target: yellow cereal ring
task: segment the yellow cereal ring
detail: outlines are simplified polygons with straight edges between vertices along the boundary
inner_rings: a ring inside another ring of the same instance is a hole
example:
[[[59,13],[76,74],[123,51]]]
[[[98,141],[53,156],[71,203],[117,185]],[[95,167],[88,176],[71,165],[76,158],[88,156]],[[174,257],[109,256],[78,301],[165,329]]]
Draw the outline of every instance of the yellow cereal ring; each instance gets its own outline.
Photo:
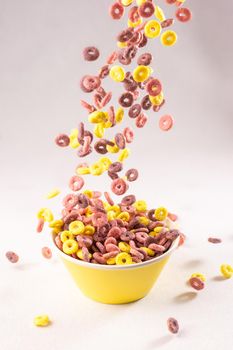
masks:
[[[112,163],[112,162],[109,158],[105,157],[101,157],[99,160],[99,162],[103,167],[105,172],[106,171],[110,168],[109,167]]]
[[[117,217],[117,218],[122,220],[128,222],[130,218],[130,214],[127,212],[121,212]]]
[[[136,0],[137,5],[140,6],[148,0]]]
[[[121,241],[123,242],[119,242],[118,246],[121,251],[123,252],[130,253],[130,249],[131,249],[130,245],[128,243]]]
[[[118,153],[120,149],[118,147],[115,143],[113,139],[112,142],[114,142],[114,146],[111,146],[107,145],[106,147],[108,152],[111,153]]]
[[[145,201],[143,200],[139,200],[137,201],[133,204],[133,205],[138,212],[145,212],[147,209],[147,205]]]
[[[63,243],[68,240],[73,239],[74,239],[74,238],[73,234],[69,231],[65,230],[66,231],[61,232],[60,238]]]
[[[160,39],[162,44],[165,46],[172,46],[176,43],[177,39],[177,35],[174,31],[168,30],[164,32],[163,32]]]
[[[100,111],[95,111],[91,113],[90,113],[88,117],[89,122],[92,123],[99,123],[106,122],[107,120],[106,114],[104,112]]]
[[[110,70],[109,74],[112,79],[117,82],[122,82],[125,78],[125,70],[120,66],[112,66]]]
[[[120,107],[119,107],[115,114],[115,117],[116,123],[121,123],[122,119],[123,121],[124,115],[124,109]]]
[[[111,128],[112,126],[112,124],[109,120],[103,123],[101,123],[104,129]]]
[[[48,316],[49,315],[40,315],[35,317],[33,323],[34,321],[34,325],[38,327],[44,327],[48,326],[51,322]]]
[[[166,219],[168,214],[168,210],[167,209],[163,207],[160,207],[156,209],[154,213],[154,215],[156,219],[156,220],[161,221],[165,220]]]
[[[149,256],[154,256],[155,255],[155,251],[154,251],[151,249],[147,247],[141,247],[140,249],[144,250]]]
[[[86,217],[90,217],[93,213],[90,207],[86,208],[86,214],[85,212]]]
[[[97,176],[101,175],[104,171],[104,168],[102,164],[98,162],[99,163],[95,163],[90,166],[90,170],[91,174]]]
[[[93,196],[93,192],[92,191],[87,189],[88,190],[83,191],[83,195],[84,193],[88,198],[92,198]]]
[[[142,224],[147,226],[150,222],[150,220],[146,217],[139,217],[138,219],[140,223],[141,224]]]
[[[37,215],[38,219],[42,219],[47,222],[49,222],[53,221],[54,218],[52,213],[50,209],[46,208],[42,208],[42,210],[41,208]]]
[[[127,42],[119,42],[118,40],[117,45],[119,48],[125,48],[127,46]]]
[[[121,4],[126,7],[132,4],[133,0],[121,0]]]
[[[107,259],[106,263],[108,264],[106,265],[115,265],[116,264],[116,260],[115,257],[113,257],[108,259]]]
[[[193,273],[190,278],[196,277],[197,278],[198,278],[204,282],[206,281],[206,279],[204,275],[200,273]]]
[[[157,19],[162,22],[163,21],[166,19],[163,11],[159,6],[155,6],[155,10],[154,14]]]
[[[55,235],[54,234],[56,235],[59,234],[62,230],[62,228],[53,228],[55,229],[51,230],[51,235]]]
[[[86,225],[85,227],[84,234],[87,235],[93,235],[95,232],[95,228],[94,227],[90,225]]]
[[[123,149],[120,153],[118,157],[118,161],[121,162],[122,162],[129,157],[130,153],[130,150],[128,148],[124,148],[126,149]]]
[[[127,254],[129,253],[123,252],[118,254],[117,253],[116,260],[116,265],[125,265],[130,264],[132,263],[132,259],[131,255]]]
[[[108,221],[114,220],[116,217],[116,213],[113,211],[108,211],[107,213],[107,217]]]
[[[90,168],[88,167],[78,167],[76,170],[76,174],[79,175],[85,175],[90,174]]]
[[[134,22],[133,22],[128,19],[128,23],[127,21],[128,27],[135,28],[141,24],[142,24],[143,20],[140,16],[140,19],[138,21]]]
[[[133,79],[137,82],[142,82],[148,79],[150,75],[150,68],[148,66],[140,65],[134,69],[133,74]]]
[[[83,222],[77,220],[72,222],[69,225],[69,231],[74,235],[82,234],[84,231],[85,227],[83,223]]]
[[[62,227],[64,223],[63,220],[54,220],[50,222],[49,225],[50,228],[61,228]]]
[[[105,131],[104,124],[105,123],[99,123],[95,125],[93,132],[95,136],[99,138],[103,138],[104,136]]]
[[[164,96],[163,92],[161,91],[159,95],[155,96],[149,96],[149,98],[152,104],[156,106],[158,106],[163,102]]]
[[[117,205],[112,205],[114,206],[109,206],[108,212],[109,211],[114,211],[115,214],[118,215],[121,213],[121,210],[119,206]]]
[[[81,260],[83,260],[83,256],[82,249],[79,249],[77,252],[77,257]],[[91,259],[92,258],[92,254],[90,252],[89,254],[89,258]]]
[[[157,234],[158,234],[162,231],[163,227],[164,226],[159,226],[155,227],[153,231]]]
[[[71,148],[75,149],[79,147],[80,145],[80,143],[78,141],[78,129],[72,129],[70,134],[69,136],[70,140],[70,144],[69,144]]]
[[[63,244],[63,247],[62,248],[64,253],[68,254],[69,255],[76,253],[78,250],[78,242],[73,239],[68,239],[70,240],[66,240]]]
[[[50,191],[46,196],[47,199],[51,199],[55,197],[60,194],[60,190],[58,189],[54,189]]]
[[[233,275],[233,267],[230,265],[226,264],[222,264],[220,267],[220,271],[225,278],[231,278]]]
[[[144,32],[146,36],[146,37],[151,38],[155,38],[159,36],[161,32],[161,26],[159,22],[155,20],[151,20],[149,21],[148,21],[144,28]]]

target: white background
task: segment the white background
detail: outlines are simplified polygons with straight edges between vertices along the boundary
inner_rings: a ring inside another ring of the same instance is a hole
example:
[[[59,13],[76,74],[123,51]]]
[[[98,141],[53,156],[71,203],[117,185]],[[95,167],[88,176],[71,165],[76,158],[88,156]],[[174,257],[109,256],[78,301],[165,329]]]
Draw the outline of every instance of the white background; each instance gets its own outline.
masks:
[[[150,206],[166,205],[170,211],[179,214],[181,230],[188,236],[186,245],[175,253],[152,292],[143,300],[129,305],[113,306],[98,304],[82,296],[57,258],[47,261],[41,257],[40,249],[45,245],[51,246],[49,232],[39,235],[35,231],[37,209],[48,205],[58,211],[61,207],[61,196],[48,203],[42,198],[52,187],[60,187],[66,194],[68,190],[67,183],[79,161],[74,151],[60,149],[54,145],[53,139],[59,132],[68,132],[87,116],[79,105],[79,99],[85,96],[79,89],[79,80],[84,73],[95,73],[115,44],[113,40],[123,26],[122,22],[112,22],[108,15],[109,0],[96,1],[52,0],[31,1],[0,0],[0,194],[1,226],[0,259],[0,305],[1,323],[0,328],[1,350],[77,349],[133,349],[137,350],[164,349],[217,349],[221,346],[227,350],[233,347],[232,324],[233,310],[232,303],[233,281],[219,278],[219,265],[224,262],[233,264],[232,198],[233,194],[232,178],[233,172],[232,139],[232,69],[233,53],[231,42],[233,5],[231,1],[188,1],[187,6],[193,10],[193,21],[185,25],[179,23],[174,26],[180,38],[174,48],[164,48],[154,40],[149,49],[154,53],[154,71],[163,83],[166,101],[163,113],[171,113],[175,119],[175,127],[168,133],[161,132],[158,127],[159,114],[150,113],[147,126],[142,130],[137,130],[131,156],[126,167],[138,166],[141,178],[129,188],[140,198],[145,198]],[[192,272],[202,272],[207,276],[206,289],[196,294],[185,282]],[[90,64],[83,62],[81,52],[84,46],[94,44],[101,49],[101,58],[96,62]],[[54,323],[46,329],[39,329],[33,326],[33,316],[46,312]],[[167,334],[166,321],[171,315],[179,320],[181,330],[178,336]],[[106,176],[88,182],[86,188],[104,189],[111,184]],[[14,250],[20,255],[20,263],[12,266],[4,257],[6,250]],[[209,236],[221,237],[224,243],[214,246],[206,241]],[[164,5],[166,16],[173,12],[173,7]],[[105,87],[120,91],[118,86],[106,83]],[[124,125],[132,123],[127,119]]]

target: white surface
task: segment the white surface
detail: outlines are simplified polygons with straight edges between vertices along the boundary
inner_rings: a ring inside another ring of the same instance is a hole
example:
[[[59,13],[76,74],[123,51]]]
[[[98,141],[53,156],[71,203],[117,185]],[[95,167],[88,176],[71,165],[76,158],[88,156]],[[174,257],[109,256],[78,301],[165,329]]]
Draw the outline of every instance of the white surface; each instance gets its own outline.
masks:
[[[155,349],[207,349],[216,350],[223,347],[227,350],[233,347],[232,326],[233,309],[232,304],[233,280],[220,280],[219,275],[219,265],[224,262],[232,264],[233,232],[231,221],[233,189],[232,182],[233,168],[232,107],[232,51],[227,33],[231,32],[233,3],[229,1],[223,4],[210,2],[187,2],[194,13],[194,20],[186,26],[176,25],[180,40],[172,51],[161,48],[159,44],[155,44],[155,67],[164,84],[167,102],[164,112],[172,113],[177,121],[174,129],[168,133],[160,132],[157,125],[158,116],[151,114],[147,127],[137,132],[128,167],[138,165],[141,177],[130,189],[140,198],[146,198],[150,206],[164,205],[179,215],[181,228],[188,237],[186,245],[175,253],[155,287],[146,298],[136,303],[120,306],[101,305],[85,298],[79,291],[59,261],[55,257],[50,261],[43,259],[39,250],[45,245],[50,245],[49,234],[39,235],[35,233],[35,214],[40,207],[49,204],[41,197],[53,187],[63,188],[65,194],[68,190],[65,186],[78,161],[73,152],[56,148],[52,141],[57,132],[67,132],[85,117],[78,101],[81,95],[77,87],[80,78],[84,72],[94,72],[103,61],[99,61],[91,66],[82,62],[80,51],[87,44],[98,44],[104,58],[114,46],[112,40],[122,27],[122,23],[112,23],[107,15],[108,0],[94,1],[61,1],[50,0],[35,2],[27,0],[17,1],[1,0],[0,46],[0,98],[0,159],[1,169],[0,196],[1,228],[0,261],[0,303],[1,321],[0,330],[1,350],[33,350],[118,349],[150,350]],[[196,294],[186,285],[186,281],[192,272],[203,272],[207,277],[206,289]],[[34,315],[48,313],[54,324],[45,329],[37,329],[32,323]],[[179,320],[181,331],[177,337],[167,333],[166,321],[171,315]],[[4,257],[6,250],[14,250],[20,255],[20,263],[12,266]],[[105,189],[107,178],[103,177],[97,181],[90,180],[86,187]],[[208,235],[223,238],[222,245],[213,245],[207,242]],[[52,209],[60,210],[60,199],[51,202]],[[103,12],[103,22],[96,17],[96,9]],[[90,19],[87,26],[87,15]]]

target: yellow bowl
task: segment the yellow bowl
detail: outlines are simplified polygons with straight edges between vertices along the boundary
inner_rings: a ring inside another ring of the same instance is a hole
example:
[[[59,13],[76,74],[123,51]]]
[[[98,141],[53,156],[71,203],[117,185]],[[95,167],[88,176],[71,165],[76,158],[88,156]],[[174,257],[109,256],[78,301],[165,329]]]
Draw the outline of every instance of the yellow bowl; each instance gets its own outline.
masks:
[[[64,264],[83,294],[92,299],[99,302],[109,304],[120,304],[129,303],[140,299],[146,296],[153,286],[173,251],[177,248],[179,241],[179,237],[178,237],[167,252],[156,258],[140,263],[122,266],[116,265],[104,265],[88,263],[83,261],[77,260],[65,254],[55,246]]]

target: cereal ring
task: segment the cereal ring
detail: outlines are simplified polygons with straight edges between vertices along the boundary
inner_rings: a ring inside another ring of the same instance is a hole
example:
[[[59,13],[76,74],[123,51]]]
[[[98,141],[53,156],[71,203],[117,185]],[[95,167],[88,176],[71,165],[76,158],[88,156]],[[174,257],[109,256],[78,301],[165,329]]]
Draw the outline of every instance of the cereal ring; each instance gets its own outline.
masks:
[[[131,264],[132,262],[132,257],[130,256],[131,255],[125,252],[123,252],[119,253],[116,257],[116,265],[124,265]]]
[[[121,202],[122,205],[125,206],[129,206],[135,203],[136,201],[136,197],[133,195],[129,195],[124,197],[123,198]]]
[[[149,38],[155,38],[159,36],[161,32],[161,26],[159,22],[155,20],[151,20],[147,22],[144,29],[145,36]]]
[[[196,277],[200,279],[204,282],[206,281],[206,279],[204,275],[200,273],[193,273],[191,276],[191,278]]]
[[[56,245],[61,251],[62,249],[63,244],[59,236],[56,236],[54,239]]]
[[[94,226],[101,227],[107,224],[108,222],[106,214],[105,214],[101,212],[97,212],[92,215],[92,221]]]
[[[137,241],[144,244],[145,240],[147,239],[148,235],[146,232],[142,232],[138,231],[140,232],[136,232],[135,235]]]
[[[154,213],[155,217],[158,221],[162,221],[165,220],[168,214],[168,212],[166,208],[162,207],[158,207],[155,211]]]
[[[109,65],[114,63],[117,59],[118,53],[115,51],[111,53],[107,59],[107,64],[109,64]]]
[[[94,147],[96,151],[97,152],[101,154],[106,154],[108,152],[107,149],[107,144],[105,139],[100,139],[102,140],[97,141],[94,146]]]
[[[133,79],[137,82],[142,82],[148,79],[151,72],[148,66],[141,65],[137,67],[133,72]]]
[[[16,253],[12,251],[7,251],[5,255],[8,260],[12,263],[17,263],[19,259],[19,257]]]
[[[210,243],[215,243],[213,244],[220,243],[223,241],[221,239],[217,238],[209,237],[208,240]]]
[[[125,73],[124,69],[120,66],[113,66],[110,70],[109,74],[112,79],[117,82],[122,82],[125,78]]]
[[[159,126],[162,131],[166,131],[170,130],[173,126],[174,121],[172,117],[173,116],[167,115],[163,115],[165,116],[160,117],[159,124]]]
[[[181,22],[188,22],[190,19],[191,21],[192,15],[191,11],[187,8],[182,7],[178,9],[177,10],[175,14],[176,18]]]
[[[129,56],[127,57],[126,58],[125,51],[124,49],[122,50],[118,53],[118,60],[121,64],[126,65],[132,64],[131,63],[131,58]]]
[[[68,135],[64,134],[60,134],[55,138],[55,142],[58,146],[62,147],[66,147],[69,146],[70,142],[70,139]]]
[[[94,106],[90,105],[90,104],[83,100],[80,100],[80,102],[81,106],[85,108],[90,113],[94,112],[96,110]]]
[[[128,47],[124,49],[124,54],[126,58],[128,58],[132,59],[136,56],[137,52],[137,47],[133,45],[129,45]],[[130,41],[130,44],[134,38],[134,37],[134,35]],[[137,33],[133,34],[135,35]]]
[[[141,48],[146,46],[148,41],[148,40],[145,34],[144,33],[139,44],[138,43],[138,47],[140,47]]]
[[[109,167],[109,171],[115,173],[120,172],[123,168],[123,166],[121,162],[116,162],[112,163]]]
[[[133,169],[129,169],[126,173],[125,175],[127,179],[129,182],[133,182],[133,181],[137,180],[139,174],[138,173],[137,169],[131,168]]]
[[[124,241],[129,242],[135,238],[135,234],[133,232],[127,231],[125,232],[123,232],[120,237],[121,240]]]
[[[106,264],[106,260],[101,253],[97,252],[96,251],[93,255],[93,257],[96,261],[97,263],[102,264]]]
[[[108,192],[104,192],[104,195],[109,205],[113,206],[114,204],[114,202],[111,198],[109,193]]]
[[[106,250],[109,254],[109,252],[114,252],[112,251],[119,253],[120,251],[119,247],[118,246],[114,244],[109,243],[105,245]]]
[[[49,319],[48,315],[38,315],[40,316],[36,316],[34,319],[34,321],[33,321],[35,326],[40,327],[44,327],[48,326],[51,322]]]
[[[75,207],[78,203],[78,197],[76,195],[72,194],[69,194],[65,196],[62,202],[64,207],[69,208],[67,209],[71,209]]]
[[[148,119],[144,114],[139,115],[136,119],[136,123],[135,123],[138,128],[143,128],[145,125]]]
[[[162,85],[158,79],[151,79],[146,85],[146,89],[150,96],[155,96],[159,95],[162,90]]]
[[[113,181],[111,185],[111,189],[113,193],[117,195],[121,195],[125,193],[127,190],[127,186],[126,182],[122,179],[119,178],[114,180]]]
[[[69,229],[70,233],[76,236],[76,235],[83,234],[85,227],[82,221],[79,221],[78,220],[71,222],[69,225]]]
[[[155,10],[154,14],[157,19],[161,22],[165,20],[165,16],[163,11],[159,6],[155,6]]]
[[[147,110],[149,110],[151,108],[152,104],[150,100],[149,95],[145,95],[147,96],[144,96],[141,102],[142,109]]]
[[[98,76],[100,79],[103,79],[108,76],[110,71],[109,66],[110,65],[104,65],[100,70]]]
[[[166,238],[173,241],[178,237],[179,237],[180,233],[178,230],[172,229],[174,230],[170,230],[166,232]]]
[[[134,23],[139,21],[141,17],[140,16],[138,10],[138,6],[133,6],[130,10],[128,14],[128,17],[130,21]]]
[[[76,253],[78,250],[78,245],[77,241],[76,241],[73,239],[68,239],[70,240],[66,240],[63,244],[62,248],[64,253],[68,255],[70,255]]]
[[[133,37],[133,33],[132,28],[129,28],[124,30],[117,36],[117,40],[121,43],[124,43],[128,41]]]
[[[155,8],[154,4],[151,2],[147,1],[143,3],[142,3],[138,10],[140,16],[144,18],[148,18],[152,16],[154,14]]]
[[[153,58],[151,54],[149,53],[146,53],[142,54],[138,57],[137,62],[138,65],[142,65],[146,66],[150,65],[151,62]]]
[[[52,253],[51,249],[47,247],[43,247],[41,253],[42,251],[42,255],[47,259],[50,259],[52,257]]]
[[[164,32],[163,32],[160,38],[161,42],[164,46],[172,46],[176,43],[177,39],[177,35],[174,31],[168,30]]]
[[[81,79],[80,84],[80,86],[83,91],[87,93],[89,93],[93,91],[98,88],[101,84],[101,81],[99,77],[95,76],[86,75]]]
[[[117,145],[119,149],[124,149],[126,145],[125,139],[123,134],[119,133],[118,132],[115,136],[114,141],[115,139],[115,144]]]
[[[165,251],[165,247],[161,245],[154,243],[150,243],[152,244],[149,244],[148,248],[158,253],[163,252]]]
[[[178,0],[165,0],[167,4],[173,4]]]
[[[138,86],[137,82],[134,80],[132,74],[129,72],[126,73],[126,78],[125,78],[123,83],[125,90],[132,92],[135,92],[133,91],[137,90]]]
[[[40,218],[38,221],[37,228],[36,229],[37,233],[41,233],[43,231],[44,225],[45,222],[43,218]]]
[[[66,240],[70,239],[74,239],[74,235],[69,231],[65,230],[67,231],[62,231],[60,234],[60,239],[63,244]]]
[[[96,47],[92,46],[88,46],[90,47],[86,47],[83,51],[83,55],[85,60],[88,61],[94,61],[98,58],[100,54],[99,50]]]
[[[124,93],[120,96],[120,97],[118,101],[121,106],[127,108],[131,106],[132,106],[134,99],[133,94],[130,92],[126,92]]]
[[[142,108],[140,104],[135,104],[131,106],[128,113],[129,117],[134,119],[135,118],[139,115],[140,115],[141,111]]]
[[[132,4],[133,0],[119,0],[122,5],[126,7]]]
[[[161,22],[161,26],[162,28],[166,28],[172,25],[173,25],[174,21],[174,19],[172,18],[168,19],[167,19]]]
[[[124,12],[124,7],[118,2],[116,2],[112,5],[111,6],[109,12],[111,17],[115,20],[118,20],[123,16]]]
[[[231,278],[233,275],[233,267],[231,265],[223,264],[220,267],[220,271],[225,278]]]
[[[87,196],[83,194],[79,194],[78,197],[78,206],[81,208],[87,208],[89,204],[89,201]]]
[[[192,288],[194,288],[196,290],[202,290],[205,286],[204,282],[199,278],[195,277],[193,277],[189,279],[189,282]]]
[[[72,176],[69,182],[69,186],[72,191],[77,191],[81,190],[81,189],[84,185],[84,181],[82,177],[78,176]]]
[[[118,179],[119,178],[118,174],[114,172],[108,171],[108,176],[113,180]]]
[[[169,318],[167,321],[167,326],[169,331],[174,334],[177,334],[179,330],[179,326],[178,321],[174,318]],[[167,2],[169,1],[167,0],[166,0]],[[168,0],[170,1],[172,0]]]
[[[134,133],[132,129],[128,127],[123,130],[123,134],[127,143],[131,143],[133,141],[134,137]]]

